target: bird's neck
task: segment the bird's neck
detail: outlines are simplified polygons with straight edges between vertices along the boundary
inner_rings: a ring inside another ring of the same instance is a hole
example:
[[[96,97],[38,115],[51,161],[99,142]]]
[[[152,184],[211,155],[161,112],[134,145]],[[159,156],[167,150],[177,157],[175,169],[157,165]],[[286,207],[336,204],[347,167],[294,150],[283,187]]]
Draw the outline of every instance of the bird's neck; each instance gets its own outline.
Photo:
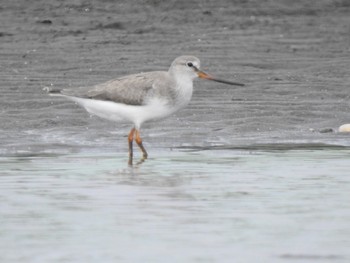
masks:
[[[177,100],[177,104],[180,106],[178,107],[183,107],[187,105],[190,101],[192,96],[193,88],[193,79],[185,75],[182,75],[178,76],[174,76],[174,79],[176,83],[175,89]]]

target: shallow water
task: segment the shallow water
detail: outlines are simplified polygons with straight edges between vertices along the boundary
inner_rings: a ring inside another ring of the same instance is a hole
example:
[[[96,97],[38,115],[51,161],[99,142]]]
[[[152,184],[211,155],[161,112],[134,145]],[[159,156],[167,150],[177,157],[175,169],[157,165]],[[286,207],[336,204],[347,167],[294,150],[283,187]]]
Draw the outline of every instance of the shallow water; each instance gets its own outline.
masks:
[[[1,182],[0,186],[1,214],[0,224],[1,262],[349,262],[350,228],[350,211],[349,196],[350,188],[349,165],[350,149],[345,147],[316,147],[287,149],[282,147],[260,148],[215,150],[191,149],[153,153],[154,157],[139,165],[128,167],[126,155],[89,153],[69,155],[48,155],[1,157],[0,162]]]

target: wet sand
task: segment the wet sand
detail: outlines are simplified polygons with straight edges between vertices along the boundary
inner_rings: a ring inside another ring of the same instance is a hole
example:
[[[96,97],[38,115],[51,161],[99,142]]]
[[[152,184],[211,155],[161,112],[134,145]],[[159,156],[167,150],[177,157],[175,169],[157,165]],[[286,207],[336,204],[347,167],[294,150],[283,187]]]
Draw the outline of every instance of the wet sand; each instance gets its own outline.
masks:
[[[186,146],[205,147],[213,145],[236,146],[272,143],[318,143],[342,145],[349,145],[348,135],[328,131],[350,122],[349,89],[350,8],[346,1],[324,1],[313,4],[303,1],[292,4],[288,1],[239,1],[229,4],[224,1],[187,1],[173,2],[147,1],[140,5],[133,1],[117,4],[112,1],[91,2],[83,1],[66,2],[44,1],[3,1],[0,11],[0,58],[1,64],[0,81],[1,155],[35,154],[44,152],[63,153],[91,150],[126,152],[126,136],[131,124],[117,124],[89,116],[83,109],[66,100],[47,96],[42,90],[44,86],[65,87],[75,87],[92,85],[131,73],[154,70],[166,70],[173,59],[181,54],[193,54],[201,59],[203,69],[223,78],[244,82],[246,87],[233,87],[200,80],[195,83],[195,91],[190,106],[156,125],[144,125],[143,130],[144,141],[153,156],[161,148],[169,149]]]

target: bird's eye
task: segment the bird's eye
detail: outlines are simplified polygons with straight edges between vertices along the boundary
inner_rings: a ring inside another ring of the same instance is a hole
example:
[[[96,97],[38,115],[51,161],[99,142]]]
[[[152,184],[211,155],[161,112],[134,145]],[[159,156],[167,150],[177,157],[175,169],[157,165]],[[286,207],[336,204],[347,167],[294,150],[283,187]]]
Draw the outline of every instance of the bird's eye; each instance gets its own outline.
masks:
[[[193,63],[192,62],[188,62],[187,65],[189,67],[193,67]]]

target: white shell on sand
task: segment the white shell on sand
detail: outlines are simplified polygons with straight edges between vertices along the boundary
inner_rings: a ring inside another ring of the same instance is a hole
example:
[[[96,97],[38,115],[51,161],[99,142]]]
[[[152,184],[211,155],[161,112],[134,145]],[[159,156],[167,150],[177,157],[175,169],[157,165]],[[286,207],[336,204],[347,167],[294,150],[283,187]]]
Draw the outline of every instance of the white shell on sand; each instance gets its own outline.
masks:
[[[339,127],[339,132],[350,132],[350,124],[344,124]]]

